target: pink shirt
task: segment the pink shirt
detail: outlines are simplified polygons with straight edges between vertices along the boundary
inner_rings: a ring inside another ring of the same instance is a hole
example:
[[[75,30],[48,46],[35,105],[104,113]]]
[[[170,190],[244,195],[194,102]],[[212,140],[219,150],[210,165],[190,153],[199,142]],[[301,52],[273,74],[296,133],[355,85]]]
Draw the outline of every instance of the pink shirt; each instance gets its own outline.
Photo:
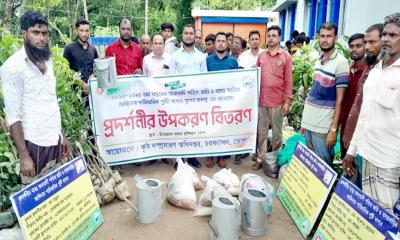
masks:
[[[259,105],[262,107],[278,107],[282,106],[285,102],[290,103],[292,96],[292,62],[291,57],[289,53],[279,48],[278,53],[273,56],[270,55],[270,51],[267,50],[260,54],[256,65],[261,68],[261,83]]]
[[[173,66],[172,62],[172,58],[169,54],[165,53],[159,58],[155,57],[154,53],[149,53],[151,54],[146,55],[143,60],[143,75],[146,76],[159,76],[171,74],[170,73],[174,70],[170,68],[174,67]]]

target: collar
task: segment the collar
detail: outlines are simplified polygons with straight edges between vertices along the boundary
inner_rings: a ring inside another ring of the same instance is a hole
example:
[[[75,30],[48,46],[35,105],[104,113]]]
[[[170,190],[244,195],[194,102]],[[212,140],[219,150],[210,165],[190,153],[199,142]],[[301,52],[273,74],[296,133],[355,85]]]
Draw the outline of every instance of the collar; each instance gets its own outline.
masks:
[[[337,48],[335,46],[334,51],[329,58],[328,61],[325,62],[324,64],[325,64],[331,60],[335,59],[337,56],[339,52]],[[323,56],[323,54],[321,54],[321,56],[319,58],[320,62],[322,60]]]
[[[363,72],[368,66],[367,65],[364,60],[363,62],[360,67],[360,68],[356,70],[355,67],[355,63],[352,64],[350,68],[350,70],[353,74],[354,73],[361,71]]]
[[[400,67],[400,58],[396,60],[393,64],[386,68],[386,69],[394,67]],[[380,60],[375,66],[375,68],[378,68],[382,70],[383,68],[383,60]]]
[[[192,52],[188,53],[190,52],[185,51],[184,47],[182,46],[183,47],[179,48],[180,51],[186,53],[190,54],[193,53],[197,52],[198,50],[194,47]]]
[[[230,55],[227,53],[223,58],[219,58],[216,53],[213,53],[211,56],[218,60],[221,60],[229,57]]]
[[[130,42],[129,47],[133,47],[132,48],[136,45],[135,44],[131,39]],[[123,47],[121,38],[119,38],[118,41],[118,45],[122,47]]]
[[[257,57],[262,51],[262,50],[263,49],[259,48],[257,53]],[[254,56],[256,55],[253,55],[253,54],[251,49],[248,49],[250,50],[246,50],[249,51],[249,55]]]
[[[155,53],[152,52],[148,54],[151,56],[149,57],[156,59],[158,58],[153,54]],[[165,58],[165,54],[167,53],[163,52],[160,58]]]
[[[278,47],[278,50],[276,55],[279,54],[281,54],[283,50],[281,49],[283,48]],[[270,49],[266,49],[266,51],[270,54],[268,55],[272,56],[270,52]],[[275,56],[275,55],[274,54],[274,56]]]
[[[30,63],[34,65],[34,63],[29,59],[27,54],[26,51],[24,44],[23,44],[20,50],[19,50],[21,55],[24,60],[25,61]],[[50,60],[51,62],[51,58],[50,56],[49,60],[45,61],[46,66]]]
[[[79,40],[76,41],[76,42],[78,46],[79,46],[83,49],[84,49],[83,46]],[[89,49],[91,45],[90,44],[88,40],[87,45],[88,43],[87,49]]]

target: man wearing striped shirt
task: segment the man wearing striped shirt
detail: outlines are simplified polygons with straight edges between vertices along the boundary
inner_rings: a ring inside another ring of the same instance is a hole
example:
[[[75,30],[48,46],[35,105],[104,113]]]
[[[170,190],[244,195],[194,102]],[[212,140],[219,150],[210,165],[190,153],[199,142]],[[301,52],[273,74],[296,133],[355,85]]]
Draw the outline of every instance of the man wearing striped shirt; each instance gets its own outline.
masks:
[[[332,166],[334,155],[334,146],[336,141],[341,111],[342,113],[342,102],[348,83],[349,66],[346,58],[341,55],[335,47],[335,44],[338,38],[337,33],[337,27],[334,23],[327,22],[320,27],[319,32],[320,33],[319,42],[322,52],[320,59],[315,63],[314,80],[311,90],[305,102],[301,126],[307,142],[307,146],[330,165]]]

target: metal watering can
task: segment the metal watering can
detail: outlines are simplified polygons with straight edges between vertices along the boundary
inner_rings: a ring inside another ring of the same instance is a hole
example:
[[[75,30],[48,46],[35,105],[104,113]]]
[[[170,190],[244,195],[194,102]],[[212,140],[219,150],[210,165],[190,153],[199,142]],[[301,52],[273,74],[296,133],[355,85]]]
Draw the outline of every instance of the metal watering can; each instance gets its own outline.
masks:
[[[250,236],[261,236],[265,235],[266,231],[266,216],[272,212],[272,205],[273,197],[275,193],[273,188],[266,180],[261,177],[257,175],[252,174],[243,180],[241,186],[241,191],[239,195],[239,199],[241,203],[242,210],[241,221],[241,228],[243,232]]]
[[[265,235],[266,231],[266,217],[268,213],[267,195],[263,192],[259,190],[253,189],[245,189],[241,194],[242,213],[241,216],[241,228],[243,232],[250,236],[261,236]]]
[[[112,88],[116,86],[117,80],[117,73],[116,68],[115,57],[109,57],[107,58],[99,58],[94,60],[94,67],[96,74],[98,84],[98,88]]]
[[[127,202],[130,206],[137,214],[137,222],[144,224],[149,224],[154,223],[159,221],[161,216],[161,211],[162,201],[165,195],[166,189],[166,184],[156,179],[143,179],[140,175],[135,175],[137,198],[137,206],[128,201]]]
[[[210,236],[212,240],[237,240],[238,236],[240,221],[240,204],[238,200],[232,197],[227,196],[225,197],[218,197],[213,199],[212,204],[212,215],[211,219],[208,223],[211,230],[210,232]]]

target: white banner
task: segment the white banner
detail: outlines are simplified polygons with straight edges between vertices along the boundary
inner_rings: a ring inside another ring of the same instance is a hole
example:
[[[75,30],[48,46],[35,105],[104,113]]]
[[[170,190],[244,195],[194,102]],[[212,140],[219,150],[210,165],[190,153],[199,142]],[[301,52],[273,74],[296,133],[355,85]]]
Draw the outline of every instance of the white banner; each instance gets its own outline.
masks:
[[[260,70],[256,68],[252,69],[214,72],[186,75],[175,75],[159,77],[128,76],[119,78],[117,87],[108,90],[98,89],[96,80],[90,80],[90,104],[96,141],[102,156],[110,165],[115,165],[161,158],[214,156],[251,152],[255,151],[257,129]]]

